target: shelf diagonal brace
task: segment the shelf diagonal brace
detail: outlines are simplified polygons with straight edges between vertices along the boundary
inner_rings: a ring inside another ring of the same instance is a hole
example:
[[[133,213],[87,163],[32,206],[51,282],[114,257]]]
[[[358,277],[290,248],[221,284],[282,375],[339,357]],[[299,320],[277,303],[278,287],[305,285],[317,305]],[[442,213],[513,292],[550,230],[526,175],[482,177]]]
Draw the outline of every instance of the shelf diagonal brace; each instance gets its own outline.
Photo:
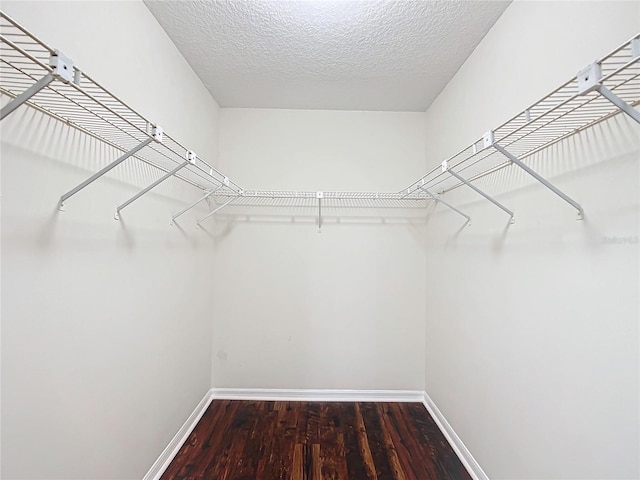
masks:
[[[196,206],[200,203],[216,193],[218,191],[224,186],[228,186],[229,179],[225,177],[225,182],[219,186],[211,190],[206,192],[204,196],[203,196],[195,202],[190,205],[179,212],[173,215],[170,223],[173,225],[176,219],[184,214]]]
[[[447,172],[464,184],[489,201],[509,215],[511,224],[515,223],[515,216],[514,212],[510,210],[503,205],[492,197],[480,189],[452,170],[451,169],[448,164],[448,161],[445,160],[442,164],[442,171]]]
[[[230,204],[234,201],[241,197],[243,194],[243,192],[240,192],[240,194],[233,197],[207,214],[207,215],[196,221],[196,226],[200,226],[203,221],[212,216],[222,209]]]
[[[580,204],[567,195],[546,179],[525,164],[519,159],[494,141],[494,134],[492,130],[484,135],[484,141],[485,147],[492,147],[511,161],[511,162],[519,167],[547,188],[557,195],[576,209],[578,213],[577,217],[578,221],[584,219],[584,211]]]
[[[154,141],[162,143],[163,132],[161,127],[157,126],[152,126],[152,135],[148,138],[140,143],[135,147],[125,153],[117,159],[60,197],[58,204],[59,209],[62,210],[65,201],[95,181],[123,162],[128,158],[134,155]]]
[[[191,164],[192,165],[196,163],[196,154],[192,151],[187,151],[186,156],[187,156],[187,160],[183,162],[154,182],[123,203],[117,207],[114,217],[118,221],[120,218],[120,212],[129,205],[168,179],[185,167]]]
[[[594,62],[586,68],[579,72],[577,76],[578,89],[578,93],[582,95],[595,91],[605,98],[638,123],[640,123],[640,112],[626,102],[602,84],[602,69],[600,63]]]
[[[466,225],[471,225],[471,218],[458,209],[447,202],[443,200],[429,190],[423,186],[417,187],[423,191],[432,198],[435,202],[440,203],[462,216],[467,219]]]
[[[640,112],[613,93],[613,92],[603,85],[598,85],[595,90],[629,116],[634,120],[640,124]]]
[[[33,85],[13,99],[0,110],[0,120],[2,120],[55,80],[59,80],[64,83],[68,83],[74,80],[74,66],[73,61],[56,49],[49,59],[49,64],[53,69],[49,72]]]
[[[0,121],[18,108],[41,90],[46,87],[56,79],[51,72],[47,73],[47,74],[26,90],[17,96],[0,110]]]

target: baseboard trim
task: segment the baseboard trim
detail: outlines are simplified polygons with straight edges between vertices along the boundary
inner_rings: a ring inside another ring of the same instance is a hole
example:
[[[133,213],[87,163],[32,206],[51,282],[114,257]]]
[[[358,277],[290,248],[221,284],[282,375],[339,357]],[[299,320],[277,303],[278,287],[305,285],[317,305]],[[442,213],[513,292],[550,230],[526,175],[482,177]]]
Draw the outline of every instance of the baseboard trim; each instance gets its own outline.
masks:
[[[328,401],[385,402],[423,402],[424,392],[408,390],[347,390],[325,389],[248,389],[226,388],[215,388],[211,390],[214,399],[241,400],[284,401]]]
[[[489,478],[459,437],[433,401],[425,391],[422,402],[425,407],[434,420],[469,473],[475,480],[489,480]]]
[[[213,399],[212,390],[209,390],[190,415],[182,426],[175,435],[143,478],[143,480],[159,480],[162,475],[187,439],[204,414]]]

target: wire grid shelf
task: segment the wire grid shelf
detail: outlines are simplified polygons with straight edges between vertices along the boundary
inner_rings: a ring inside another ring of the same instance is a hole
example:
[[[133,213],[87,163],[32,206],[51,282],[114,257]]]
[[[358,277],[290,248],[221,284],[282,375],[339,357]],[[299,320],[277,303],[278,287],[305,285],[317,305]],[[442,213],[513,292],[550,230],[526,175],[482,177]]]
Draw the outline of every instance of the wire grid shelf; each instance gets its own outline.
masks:
[[[493,130],[493,143],[486,143],[482,137],[446,161],[449,169],[471,181],[492,173],[513,163],[491,146],[497,145],[522,160],[551,145],[620,113],[620,109],[597,91],[579,92],[579,79],[573,78],[536,103]],[[196,163],[187,165],[174,176],[210,193],[216,203],[250,206],[295,207],[315,206],[320,202],[326,207],[361,208],[423,208],[435,200],[428,192],[442,194],[463,184],[458,178],[440,167],[435,168],[398,193],[346,192],[322,192],[286,191],[244,190],[201,158]],[[27,104],[126,153],[152,138],[153,124],[74,65],[74,81],[52,81],[30,98]],[[0,93],[14,99],[54,71],[48,60],[58,53],[0,11]],[[598,61],[602,72],[600,83],[632,108],[640,104],[640,33],[632,39]],[[186,161],[189,150],[165,133],[162,143],[152,142],[136,153],[134,157],[165,172],[170,172]]]
[[[332,191],[320,192],[300,191],[246,190],[231,203],[235,206],[268,207],[303,207],[316,208],[319,200],[325,208],[400,208],[404,209],[415,208],[425,208],[433,199],[423,192],[417,192],[408,196],[396,193],[356,192],[336,192]],[[214,195],[216,203],[222,204],[237,195],[230,191],[221,191]]]
[[[521,160],[570,136],[580,132],[621,112],[620,109],[595,90],[582,95],[579,91],[578,78],[574,77],[551,93],[493,130],[494,142]],[[601,83],[632,107],[640,105],[640,53],[638,49],[640,34],[597,61],[603,71]],[[489,146],[485,147],[484,138],[480,138],[464,149],[447,159],[448,167],[468,180],[474,180],[495,172],[512,164],[504,155]],[[462,185],[459,180],[438,166],[413,183],[401,192],[408,194],[418,191],[423,187],[438,193],[444,193]]]
[[[124,152],[129,151],[150,137],[152,123],[122,101],[84,72],[74,66],[74,80],[67,83],[55,80],[37,93],[27,103],[32,107],[56,118]],[[52,73],[53,69],[49,64],[49,58],[57,52],[0,11],[0,93],[14,98],[31,87],[46,75]],[[152,142],[133,157],[166,172],[172,170],[186,160],[188,150],[172,137],[164,133],[162,143]],[[194,165],[189,164],[174,176],[202,189],[210,189],[223,184],[225,176],[199,157]],[[241,190],[235,183],[230,182],[231,187]]]

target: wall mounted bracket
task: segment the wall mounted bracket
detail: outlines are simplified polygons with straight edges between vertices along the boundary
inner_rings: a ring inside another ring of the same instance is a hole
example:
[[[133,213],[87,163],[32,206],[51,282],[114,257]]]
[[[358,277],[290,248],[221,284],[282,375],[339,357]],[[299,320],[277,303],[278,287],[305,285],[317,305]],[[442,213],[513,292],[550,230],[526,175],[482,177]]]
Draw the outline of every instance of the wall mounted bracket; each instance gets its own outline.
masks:
[[[53,69],[25,91],[17,96],[0,110],[0,120],[3,119],[55,80],[58,80],[64,83],[68,83],[74,81],[74,66],[73,61],[56,49],[49,59],[49,65]],[[79,82],[79,77],[75,77],[77,78]]]
[[[230,199],[210,212],[204,217],[196,221],[196,225],[199,227],[202,222],[216,213],[231,203],[239,198],[244,195],[244,191],[241,190],[238,195],[235,196]]]
[[[442,162],[442,171],[447,172],[464,184],[505,212],[510,215],[510,222],[511,224],[515,223],[515,217],[514,212],[510,210],[503,205],[492,197],[484,192],[474,185],[469,182],[450,168],[447,160]]]
[[[225,186],[228,187],[230,184],[230,180],[225,176],[223,183],[219,186],[213,189],[206,192],[205,195],[190,205],[179,212],[173,215],[171,219],[170,225],[174,225],[176,219],[205,200]]]
[[[602,69],[600,63],[594,62],[586,68],[579,72],[577,76],[578,88],[578,93],[582,95],[595,91],[601,95],[638,123],[640,123],[640,112],[626,102],[602,84]],[[635,50],[640,50],[636,38],[632,44],[632,48],[635,58],[639,58]]]
[[[493,148],[506,157],[514,164],[515,164],[557,195],[575,208],[578,212],[577,219],[581,221],[584,217],[584,212],[581,206],[574,200],[568,196],[551,183],[528,166],[515,156],[499,145],[495,142],[494,133],[493,131],[488,131],[483,137],[485,148]]]
[[[455,212],[464,217],[467,221],[465,225],[471,226],[471,218],[458,209],[447,202],[443,200],[422,185],[421,184],[418,188],[425,192],[428,195],[435,201],[444,205]]]
[[[197,156],[193,151],[190,150],[186,152],[186,160],[144,189],[139,192],[119,206],[118,206],[114,215],[114,219],[119,220],[120,218],[120,211],[132,203],[169,178],[188,165],[195,165]]]
[[[163,137],[163,132],[162,128],[156,125],[151,125],[150,128],[151,132],[151,136],[137,145],[137,146],[126,152],[117,159],[69,191],[61,196],[58,203],[58,207],[61,212],[64,208],[64,202],[69,198],[77,193],[117,166],[128,158],[134,155],[152,142],[162,143]]]

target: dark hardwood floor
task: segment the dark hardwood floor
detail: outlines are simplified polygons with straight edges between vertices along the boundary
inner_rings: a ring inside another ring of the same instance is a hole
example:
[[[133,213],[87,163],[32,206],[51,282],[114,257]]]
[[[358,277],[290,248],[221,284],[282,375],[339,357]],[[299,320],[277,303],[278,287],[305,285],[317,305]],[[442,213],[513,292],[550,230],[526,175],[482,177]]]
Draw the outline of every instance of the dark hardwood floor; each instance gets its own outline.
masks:
[[[163,475],[161,480],[274,480],[279,479],[302,480],[364,480],[368,479],[389,480],[470,480],[471,478],[422,404],[418,403],[363,403],[230,401],[214,400],[186,442]]]

